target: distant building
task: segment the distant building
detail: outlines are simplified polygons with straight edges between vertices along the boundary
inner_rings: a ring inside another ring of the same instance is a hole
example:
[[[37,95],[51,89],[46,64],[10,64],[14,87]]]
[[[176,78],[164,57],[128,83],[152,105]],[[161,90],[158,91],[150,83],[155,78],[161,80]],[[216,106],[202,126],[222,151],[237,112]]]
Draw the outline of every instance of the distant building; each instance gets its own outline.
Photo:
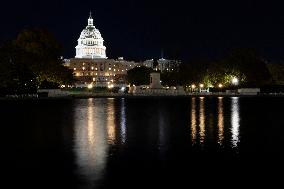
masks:
[[[75,58],[67,59],[64,60],[65,64],[64,65],[72,69],[76,79],[76,86],[86,86],[91,83],[98,87],[106,87],[110,85],[110,84],[115,85],[115,81],[119,84],[126,83],[125,76],[128,70],[140,65],[139,63],[132,61],[127,61],[120,57],[116,60],[112,59],[108,59],[106,55],[106,48],[104,45],[104,40],[101,34],[97,28],[95,28],[91,14],[90,15],[86,28],[82,31],[78,40],[78,45],[74,48],[76,48],[76,54]]]
[[[157,69],[161,71],[162,72],[166,72],[166,71],[170,72],[172,71],[176,71],[176,69],[178,69],[181,63],[181,61],[179,60],[172,60],[161,58],[157,60]],[[149,68],[156,69],[155,64],[153,59],[149,59],[151,60],[147,60],[143,62],[143,65]]]

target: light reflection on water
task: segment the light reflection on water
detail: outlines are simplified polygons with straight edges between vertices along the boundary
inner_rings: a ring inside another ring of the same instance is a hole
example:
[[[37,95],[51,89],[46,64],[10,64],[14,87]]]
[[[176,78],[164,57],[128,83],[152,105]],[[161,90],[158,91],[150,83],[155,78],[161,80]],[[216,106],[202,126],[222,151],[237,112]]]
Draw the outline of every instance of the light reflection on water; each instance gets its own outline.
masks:
[[[237,147],[239,140],[239,129],[240,125],[239,108],[239,97],[232,97],[231,106],[231,125],[232,141],[232,145],[233,147]]]
[[[107,134],[108,138],[107,136],[108,143],[114,145],[116,141],[116,131],[115,120],[114,103],[114,99],[112,98],[108,99],[107,100],[107,113],[106,111],[107,117],[106,115],[107,123]]]
[[[75,121],[74,150],[76,157],[76,163],[80,173],[90,179],[90,183],[103,177],[109,155],[109,151],[112,146],[124,145],[133,141],[128,141],[129,134],[127,128],[133,129],[136,125],[128,125],[127,113],[140,107],[128,106],[127,99],[83,99],[76,102],[74,121]],[[208,100],[204,97],[194,97],[189,100],[190,112],[190,126],[190,131],[191,144],[203,148],[206,143],[215,143],[221,146],[225,145],[225,130],[230,131],[231,143],[231,147],[237,148],[240,140],[239,133],[240,122],[239,103],[239,98],[233,97],[228,99],[231,103],[229,104],[230,108],[228,113],[229,117],[225,117],[224,98],[220,97],[212,101]],[[153,124],[147,120],[132,120],[131,123],[134,124],[140,121],[144,122],[154,128],[156,123],[158,123],[158,144],[157,148],[161,148],[163,155],[170,144],[170,124],[171,117],[169,116],[171,111],[167,105],[162,107],[157,105],[158,116],[153,117]],[[225,119],[230,120],[227,125],[225,123]],[[180,125],[176,125],[174,129],[179,129]],[[217,103],[210,107],[210,102]]]
[[[205,135],[206,137],[205,128],[205,116],[204,97],[200,97],[200,101],[199,114],[199,131],[200,143],[204,143],[205,141]]]
[[[191,100],[191,138],[192,144],[195,144],[196,142],[197,137],[196,134],[197,136],[196,129],[196,99],[194,96]]]
[[[120,114],[121,118],[119,119],[121,119],[120,123],[121,129],[120,127],[121,131],[121,140],[122,144],[125,144],[127,136],[126,133],[127,133],[126,122],[125,107],[125,100],[123,97],[121,100],[121,107],[120,107],[121,109]]]
[[[225,130],[224,119],[225,121],[224,110],[224,97],[218,97],[217,106],[216,105],[217,110],[217,114],[214,114],[214,109],[209,109],[209,111],[205,113],[206,107],[206,102],[204,97],[197,98],[193,97],[191,100],[191,129],[190,127],[191,133],[191,141],[192,145],[200,145],[206,142],[205,140],[215,140],[220,146],[224,145],[225,136],[224,134]],[[230,99],[231,103],[231,110],[230,125],[225,125],[231,132],[231,146],[235,148],[237,147],[240,140],[239,137],[240,118],[239,111],[239,97],[233,97]],[[209,137],[207,131],[213,135],[216,127],[217,136]],[[218,120],[217,121],[214,126],[214,120]],[[195,105],[199,103],[199,106]],[[199,113],[197,116],[197,111]],[[214,142],[210,141],[208,142]]]
[[[224,121],[223,106],[223,97],[218,97],[218,144],[222,145],[221,146],[223,145],[224,135]]]
[[[93,99],[86,100],[82,99],[75,108],[75,117],[75,123],[74,150],[76,157],[76,162],[80,173],[88,179],[92,183],[96,180],[100,180],[103,174],[106,165],[106,161],[108,153],[108,141],[113,142],[115,139],[115,131],[113,119],[114,119],[113,106],[113,101],[108,99],[105,101]],[[106,116],[100,116],[102,115],[108,115]]]

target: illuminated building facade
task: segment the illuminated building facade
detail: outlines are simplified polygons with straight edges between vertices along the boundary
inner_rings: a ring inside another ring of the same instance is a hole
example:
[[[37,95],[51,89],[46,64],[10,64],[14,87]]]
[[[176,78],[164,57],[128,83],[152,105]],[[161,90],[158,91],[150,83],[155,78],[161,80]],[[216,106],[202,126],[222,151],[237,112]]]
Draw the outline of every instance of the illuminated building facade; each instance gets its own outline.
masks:
[[[84,87],[91,83],[98,87],[106,87],[110,85],[110,83],[126,83],[125,78],[128,70],[133,68],[140,64],[133,61],[127,61],[120,57],[117,59],[108,59],[106,55],[106,48],[103,43],[104,41],[99,30],[95,28],[91,14],[90,15],[87,27],[82,31],[78,40],[78,44],[76,47],[76,54],[75,58],[65,59],[65,65],[72,69],[76,79],[76,86],[80,86]]]
[[[90,12],[90,16],[88,20],[88,24],[85,29],[83,29],[78,40],[78,45],[74,48],[76,48],[76,58],[92,58],[90,59],[99,58],[106,59],[106,48],[104,45],[104,41],[98,29],[94,26],[92,17]]]
[[[102,87],[106,87],[111,82],[123,83],[124,79],[121,79],[126,75],[128,70],[133,68],[139,64],[133,61],[125,61],[121,56],[120,58],[116,60],[112,59],[92,59],[80,58],[82,59],[74,58],[70,59],[70,64],[69,68],[72,69],[78,84],[87,84],[93,82],[97,85],[94,86]]]
[[[179,60],[172,60],[161,58],[157,60],[157,69],[161,71],[162,72],[167,72],[176,71],[176,69],[178,69],[181,63],[181,61]],[[147,67],[155,69],[156,68],[154,64],[154,60],[152,59],[148,60],[147,60],[143,62],[143,65]]]

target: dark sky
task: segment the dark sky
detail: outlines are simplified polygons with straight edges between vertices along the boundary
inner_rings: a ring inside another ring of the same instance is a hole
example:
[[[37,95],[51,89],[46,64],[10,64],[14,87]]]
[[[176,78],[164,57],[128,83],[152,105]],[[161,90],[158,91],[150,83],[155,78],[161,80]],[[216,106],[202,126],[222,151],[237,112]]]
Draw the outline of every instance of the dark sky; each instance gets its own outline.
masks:
[[[43,1],[27,0],[21,1],[11,0],[1,4],[0,15],[1,26],[0,35],[0,40],[13,39],[21,29],[28,27],[40,27],[45,28],[52,32],[64,46],[64,56],[67,58],[75,56],[75,46],[80,33],[86,25],[90,10],[92,11],[95,25],[100,31],[104,39],[107,50],[107,56],[111,58],[121,56],[127,59],[136,59],[159,58],[163,48],[165,58],[193,59],[198,58],[216,58],[224,56],[231,49],[241,47],[256,48],[262,56],[270,60],[284,60],[284,4],[267,1],[263,3],[259,1],[247,0],[225,0],[207,0],[183,1],[173,0],[169,1],[161,0],[144,1],[140,0],[91,0],[87,1],[79,0],[55,0]]]

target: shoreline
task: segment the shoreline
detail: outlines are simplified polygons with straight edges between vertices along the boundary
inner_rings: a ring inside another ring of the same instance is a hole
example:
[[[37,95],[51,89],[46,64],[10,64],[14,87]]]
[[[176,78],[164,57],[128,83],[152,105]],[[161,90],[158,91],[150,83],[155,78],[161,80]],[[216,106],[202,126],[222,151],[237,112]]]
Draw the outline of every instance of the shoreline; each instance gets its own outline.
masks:
[[[180,98],[201,97],[266,97],[279,98],[284,97],[284,93],[278,94],[196,94],[176,95],[142,95],[122,94],[113,93],[107,94],[101,94],[98,93],[94,94],[78,94],[74,95],[74,94],[66,96],[48,97],[17,97],[19,98],[13,97],[0,97],[0,100],[33,100],[56,99],[77,99],[98,98],[130,98],[134,99],[143,98]]]

